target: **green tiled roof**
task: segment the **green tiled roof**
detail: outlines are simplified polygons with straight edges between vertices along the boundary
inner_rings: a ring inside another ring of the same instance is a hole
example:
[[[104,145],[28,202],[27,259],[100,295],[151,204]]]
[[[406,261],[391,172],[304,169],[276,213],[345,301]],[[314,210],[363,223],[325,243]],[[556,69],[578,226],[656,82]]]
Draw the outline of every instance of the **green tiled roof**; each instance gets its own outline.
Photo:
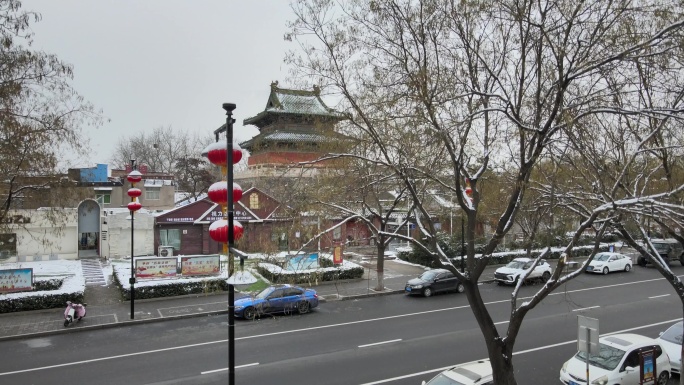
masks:
[[[345,119],[345,115],[326,106],[320,97],[320,89],[314,85],[313,91],[297,90],[286,89],[278,87],[278,82],[271,83],[271,92],[265,109],[255,116],[248,118],[243,121],[244,125],[253,124],[260,128],[264,125],[264,121],[268,120],[269,116],[285,114],[292,115],[300,115],[314,117],[319,117],[335,121]]]

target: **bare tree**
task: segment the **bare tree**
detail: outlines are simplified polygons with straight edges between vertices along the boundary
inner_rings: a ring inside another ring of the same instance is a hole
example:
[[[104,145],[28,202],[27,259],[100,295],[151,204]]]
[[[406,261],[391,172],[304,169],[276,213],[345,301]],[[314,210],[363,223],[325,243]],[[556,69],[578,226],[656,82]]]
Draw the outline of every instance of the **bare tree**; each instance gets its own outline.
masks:
[[[84,155],[88,149],[87,139],[82,135],[82,128],[88,125],[97,126],[102,121],[99,113],[72,88],[73,68],[52,54],[30,49],[32,38],[30,23],[41,19],[39,14],[21,11],[21,2],[14,0],[0,0],[0,223],[6,223],[5,217],[10,209],[22,208],[23,202],[40,200],[44,206],[63,206],[73,202],[57,199],[66,197],[70,194],[54,194],[55,190],[73,186],[63,180],[64,172],[61,168],[66,154]],[[52,217],[56,221],[60,218]]]
[[[175,130],[171,127],[160,126],[149,132],[140,132],[135,136],[128,138],[120,138],[111,161],[115,167],[122,168],[129,164],[131,159],[135,159],[139,165],[148,165],[149,171],[165,173],[176,173],[178,162],[186,159],[199,158],[202,151],[209,143],[213,142],[211,137],[201,136],[197,133],[193,134],[183,130]]]
[[[668,90],[666,77],[653,76],[644,84],[635,73],[635,61],[654,74],[667,70],[682,71],[681,63],[673,59],[682,36],[681,5],[676,1],[598,2],[510,0],[498,1],[391,0],[386,2],[358,0],[336,4],[328,0],[299,0],[292,5],[297,17],[287,38],[299,44],[298,54],[289,56],[298,77],[314,79],[330,92],[338,92],[355,125],[377,147],[378,157],[367,161],[380,162],[403,182],[420,215],[419,228],[428,245],[411,240],[463,282],[470,305],[483,334],[497,384],[514,385],[513,350],[524,316],[552,291],[581,273],[582,269],[563,276],[564,259],[560,260],[550,279],[526,302],[516,302],[522,279],[512,291],[510,319],[506,331],[500,335],[482,299],[477,282],[494,251],[511,228],[531,187],[541,189],[537,196],[548,196],[549,207],[582,217],[565,247],[565,255],[572,255],[580,237],[591,227],[597,232],[593,254],[605,229],[622,223],[617,208],[631,213],[639,211],[639,197],[653,201],[657,195],[631,189],[631,194],[602,194],[604,167],[582,169],[593,189],[586,199],[568,199],[574,191],[558,181],[566,175],[567,166],[547,169],[545,177],[557,181],[551,189],[535,172],[548,160],[563,156],[566,163],[579,159],[590,137],[620,135],[645,120],[681,122],[681,105],[662,105],[673,97],[651,99],[652,107],[634,97],[634,90],[645,88],[673,95],[677,87]],[[427,183],[453,193],[467,218],[467,261],[464,274],[454,267],[437,242],[435,223],[420,197],[421,185]],[[479,183],[493,172],[505,173],[511,181],[499,195],[505,202],[481,257],[475,258],[475,227],[485,195]],[[634,135],[624,135],[624,153],[632,170],[644,148]],[[611,148],[606,140],[596,142],[595,154],[603,154]],[[644,135],[666,134],[661,124],[645,130]],[[678,194],[681,186],[669,185],[666,195]],[[469,179],[473,197],[465,194],[464,179]],[[610,179],[609,186],[619,186],[619,181]]]

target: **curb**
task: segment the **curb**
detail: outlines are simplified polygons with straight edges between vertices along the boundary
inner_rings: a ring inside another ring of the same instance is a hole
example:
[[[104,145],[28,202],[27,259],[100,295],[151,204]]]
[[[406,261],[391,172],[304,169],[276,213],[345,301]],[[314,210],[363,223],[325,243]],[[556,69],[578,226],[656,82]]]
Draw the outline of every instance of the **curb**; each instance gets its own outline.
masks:
[[[131,320],[90,326],[86,325],[77,327],[66,327],[62,329],[32,333],[21,334],[8,336],[0,336],[0,341],[5,341],[17,339],[32,338],[58,334],[65,334],[83,331],[121,327],[142,324],[152,323],[173,320],[202,317],[204,316],[227,315],[229,310],[221,310],[219,311],[185,314],[175,316],[163,317],[158,317],[140,320]]]

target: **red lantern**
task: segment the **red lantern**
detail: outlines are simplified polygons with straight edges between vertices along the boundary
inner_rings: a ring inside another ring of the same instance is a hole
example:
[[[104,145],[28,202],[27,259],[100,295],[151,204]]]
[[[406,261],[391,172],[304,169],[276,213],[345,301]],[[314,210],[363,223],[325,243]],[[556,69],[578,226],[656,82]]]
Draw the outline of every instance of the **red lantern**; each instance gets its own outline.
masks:
[[[136,188],[130,188],[127,193],[128,193],[128,196],[132,198],[139,197],[141,196],[142,192],[140,189]]]
[[[133,202],[128,203],[127,208],[128,206],[129,211],[135,212],[142,208],[142,206],[139,202],[135,201],[131,201]]]
[[[139,171],[135,170],[133,170],[128,174],[127,179],[132,184],[140,182],[142,179],[142,175]]]
[[[221,243],[228,243],[228,220],[222,219],[214,222],[210,225],[209,230],[210,237],[215,241]],[[244,230],[242,226],[238,221],[234,221],[233,225],[234,239],[236,241],[242,237]]]
[[[214,202],[222,206],[226,205],[228,200],[227,183],[226,181],[221,181],[215,183],[211,185],[207,193],[209,198]],[[239,201],[242,197],[242,191],[241,187],[237,184],[233,182],[233,202]]]
[[[225,167],[227,163],[227,148],[225,142],[215,142],[206,147],[203,153],[208,159],[212,164],[219,166]],[[233,164],[237,164],[242,158],[242,151],[239,145],[233,142]]]

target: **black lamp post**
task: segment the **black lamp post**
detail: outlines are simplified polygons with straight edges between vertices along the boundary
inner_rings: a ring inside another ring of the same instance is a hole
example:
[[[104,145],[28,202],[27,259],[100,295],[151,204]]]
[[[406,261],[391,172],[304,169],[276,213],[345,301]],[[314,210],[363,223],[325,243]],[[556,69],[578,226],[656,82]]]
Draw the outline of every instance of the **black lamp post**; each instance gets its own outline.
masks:
[[[228,223],[228,253],[229,269],[228,273],[229,277],[233,274],[234,267],[232,254],[230,254],[230,250],[234,245],[234,214],[233,191],[232,185],[234,180],[233,169],[233,150],[232,146],[233,138],[233,125],[232,112],[237,106],[232,103],[224,103],[222,106],[226,113],[227,160],[226,164],[228,193],[227,205]],[[229,284],[229,305],[228,309],[229,313],[229,379],[228,383],[232,385],[235,384],[235,318],[234,314],[235,300],[235,289],[233,284]]]
[[[142,206],[137,200],[141,193],[140,189],[135,188],[135,184],[142,180],[142,174],[137,169],[135,163],[135,159],[131,159],[131,171],[127,177],[127,180],[131,183],[131,187],[128,191],[128,195],[131,197],[131,201],[127,206],[130,212],[131,220],[131,277],[129,278],[130,288],[130,301],[131,307],[130,314],[130,318],[134,320],[134,291],[135,277],[134,254],[134,215]]]

